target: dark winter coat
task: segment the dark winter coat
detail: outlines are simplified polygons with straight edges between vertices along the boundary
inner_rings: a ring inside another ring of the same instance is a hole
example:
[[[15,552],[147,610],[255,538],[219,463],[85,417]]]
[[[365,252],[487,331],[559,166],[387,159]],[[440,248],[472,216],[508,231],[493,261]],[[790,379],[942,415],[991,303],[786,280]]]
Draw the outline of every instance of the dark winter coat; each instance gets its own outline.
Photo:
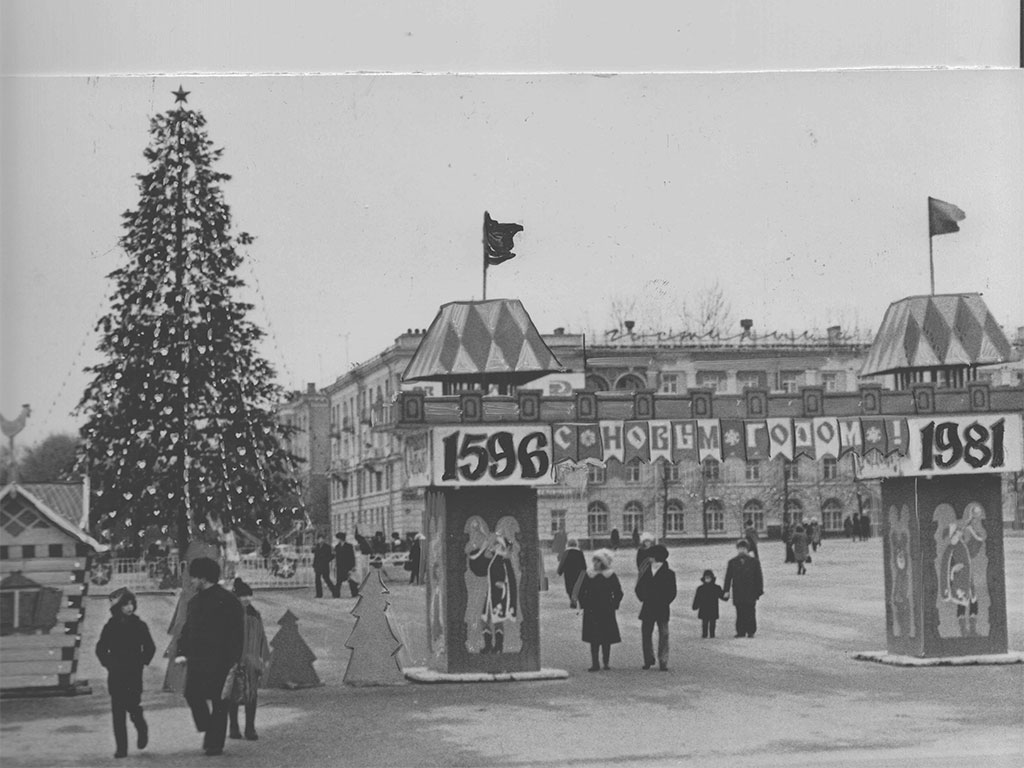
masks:
[[[866,514],[862,514],[860,520],[860,534],[862,538],[867,539],[871,537],[871,520],[870,516]]]
[[[256,703],[259,684],[266,665],[270,658],[270,652],[261,615],[253,606],[249,605],[244,610],[243,648],[240,660],[240,672],[246,676],[246,683],[244,687],[245,699],[240,703],[252,704]]]
[[[641,570],[644,562],[652,557],[651,552],[652,547],[642,547],[637,550],[636,557],[636,561],[638,572]]]
[[[338,580],[345,579],[355,568],[355,553],[352,544],[347,542],[337,544],[334,548],[334,553],[337,576]]]
[[[808,559],[809,551],[809,543],[807,534],[803,531],[797,531],[793,534],[792,541],[792,546],[794,553],[797,562],[804,562]]]
[[[748,544],[749,552],[753,554],[755,557],[759,557],[758,546],[758,536],[756,530],[751,527],[745,530],[744,537]]]
[[[585,557],[579,549],[574,548],[570,548],[565,550],[562,560],[557,569],[557,575],[564,575],[566,592],[571,596],[573,590],[580,575],[586,571],[586,562]]]
[[[698,611],[698,618],[702,619],[717,620],[719,616],[719,601],[725,599],[722,587],[713,581],[708,583],[702,583],[698,586],[694,598],[692,608]]]
[[[243,649],[243,612],[241,604],[230,592],[215,584],[197,593],[188,604],[186,620],[177,643],[177,654],[187,658],[185,694],[187,698],[219,699],[226,675],[231,666],[239,660]]]
[[[325,542],[315,545],[313,552],[313,560],[312,565],[315,573],[329,573],[330,566],[333,555],[330,545]]]
[[[731,593],[733,603],[739,605],[755,603],[763,593],[763,577],[759,559],[743,553],[731,559],[728,564],[723,587],[724,592]]]
[[[418,574],[420,570],[421,554],[421,543],[419,539],[414,539],[410,545],[408,563],[405,569]]]
[[[588,573],[584,578],[580,593],[579,601],[583,611],[582,640],[589,643],[612,644],[622,642],[616,618],[616,612],[623,597],[621,585],[617,576],[612,571],[605,571],[597,574]]]
[[[662,564],[655,573],[649,568],[638,580],[634,592],[642,604],[639,616],[641,620],[645,620],[659,622],[668,620],[670,616],[670,605],[676,597],[677,591],[676,574],[666,564]]]
[[[156,648],[147,625],[136,615],[127,616],[114,614],[102,629],[96,652],[100,662],[108,673],[108,689],[112,698],[120,698],[137,706],[143,689],[142,676],[143,667],[149,664],[155,654]],[[120,611],[119,603],[116,608]]]

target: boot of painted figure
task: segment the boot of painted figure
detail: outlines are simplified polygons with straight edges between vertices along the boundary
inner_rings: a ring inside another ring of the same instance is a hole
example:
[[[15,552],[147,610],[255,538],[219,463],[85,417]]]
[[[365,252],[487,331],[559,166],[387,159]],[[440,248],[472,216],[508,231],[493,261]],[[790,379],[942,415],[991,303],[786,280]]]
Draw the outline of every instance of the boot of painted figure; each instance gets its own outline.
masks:
[[[971,616],[968,621],[969,625],[969,636],[977,636],[977,617]]]
[[[494,637],[494,644],[493,653],[503,653],[503,638],[504,636],[503,632],[495,632]]]
[[[958,621],[960,629],[961,636],[965,637],[968,636],[968,630],[967,621],[966,617],[958,617]]]
[[[480,653],[484,654],[492,652],[492,636],[490,632],[484,632],[483,635],[484,642],[484,646],[481,650]]]

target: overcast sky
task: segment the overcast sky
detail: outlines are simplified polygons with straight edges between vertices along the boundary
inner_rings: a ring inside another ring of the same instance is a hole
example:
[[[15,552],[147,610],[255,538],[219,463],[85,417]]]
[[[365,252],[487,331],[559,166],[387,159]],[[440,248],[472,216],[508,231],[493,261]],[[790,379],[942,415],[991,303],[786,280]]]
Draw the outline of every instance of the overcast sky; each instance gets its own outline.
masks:
[[[236,227],[256,236],[240,276],[263,290],[247,294],[257,305],[252,319],[271,332],[264,350],[287,388],[328,383],[353,363],[380,351],[408,327],[427,327],[442,302],[481,296],[481,215],[522,223],[516,259],[489,271],[489,297],[520,297],[540,329],[603,330],[610,326],[609,300],[659,281],[667,295],[684,299],[717,279],[738,317],[752,317],[760,331],[822,328],[835,322],[875,329],[890,301],[928,291],[927,196],[949,200],[967,212],[960,233],[934,238],[937,291],[980,291],[1008,333],[1024,323],[1024,149],[1020,127],[1024,97],[1020,72],[987,70],[712,74],[240,77],[17,77],[3,80],[2,369],[0,412],[12,418],[23,401],[34,404],[26,444],[77,422],[68,416],[87,380],[80,369],[95,360],[93,326],[110,302],[108,273],[122,264],[119,215],[138,201],[133,174],[144,170],[149,118],[171,107],[179,81],[208,120],[211,140],[226,150],[219,169],[234,175],[224,190]]]

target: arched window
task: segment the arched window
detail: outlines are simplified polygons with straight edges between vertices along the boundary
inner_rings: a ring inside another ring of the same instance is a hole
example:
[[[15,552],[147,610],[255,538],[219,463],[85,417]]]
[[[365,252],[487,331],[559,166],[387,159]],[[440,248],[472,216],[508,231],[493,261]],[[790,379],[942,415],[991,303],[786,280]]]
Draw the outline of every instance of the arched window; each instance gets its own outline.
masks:
[[[629,373],[620,377],[616,383],[615,389],[621,391],[633,391],[646,389],[647,385],[645,380],[639,374]]]
[[[643,505],[638,501],[633,500],[627,503],[624,509],[622,521],[622,531],[626,533],[630,533],[635,529],[639,531],[643,531],[645,526]]]
[[[721,502],[716,499],[709,499],[706,503],[704,508],[705,530],[710,533],[724,532],[725,528],[724,523],[724,508]]]
[[[822,504],[822,529],[830,531],[842,531],[843,507],[842,502],[835,498],[829,498]]]
[[[683,504],[679,499],[670,499],[666,506],[666,531],[670,534],[680,534],[685,532],[685,518]]]
[[[720,465],[718,461],[709,457],[704,460],[703,465],[703,475],[705,479],[715,481],[720,480]]]
[[[765,531],[765,519],[763,505],[759,499],[751,499],[744,505],[743,514],[743,522],[746,527],[751,522],[759,533]]]
[[[600,501],[593,501],[588,507],[588,535],[592,537],[607,534],[609,530],[608,508]]]
[[[608,381],[601,376],[594,374],[587,374],[585,381],[586,390],[597,391],[609,391]]]
[[[802,503],[798,499],[790,498],[786,503],[783,519],[783,523],[798,522],[802,521],[804,508]]]

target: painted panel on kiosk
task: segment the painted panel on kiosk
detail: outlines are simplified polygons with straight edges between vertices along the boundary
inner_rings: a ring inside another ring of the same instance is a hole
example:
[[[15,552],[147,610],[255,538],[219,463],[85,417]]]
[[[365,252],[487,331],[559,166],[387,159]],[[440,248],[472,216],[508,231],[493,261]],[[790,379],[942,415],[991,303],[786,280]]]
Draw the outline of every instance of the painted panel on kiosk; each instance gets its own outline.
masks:
[[[446,636],[446,602],[445,533],[446,511],[445,496],[443,492],[428,489],[425,500],[426,543],[424,547],[426,575],[427,624],[428,646],[430,657],[427,666],[437,671],[447,671]]]
[[[534,489],[526,487],[443,489],[446,501],[446,626],[447,672],[497,672],[539,670],[540,666],[539,641],[539,603],[537,517],[537,495]]]
[[[921,564],[920,529],[917,512],[913,481],[901,480],[887,480],[882,482],[884,571],[885,580],[887,645],[890,653],[919,656],[923,654],[921,583]]]

